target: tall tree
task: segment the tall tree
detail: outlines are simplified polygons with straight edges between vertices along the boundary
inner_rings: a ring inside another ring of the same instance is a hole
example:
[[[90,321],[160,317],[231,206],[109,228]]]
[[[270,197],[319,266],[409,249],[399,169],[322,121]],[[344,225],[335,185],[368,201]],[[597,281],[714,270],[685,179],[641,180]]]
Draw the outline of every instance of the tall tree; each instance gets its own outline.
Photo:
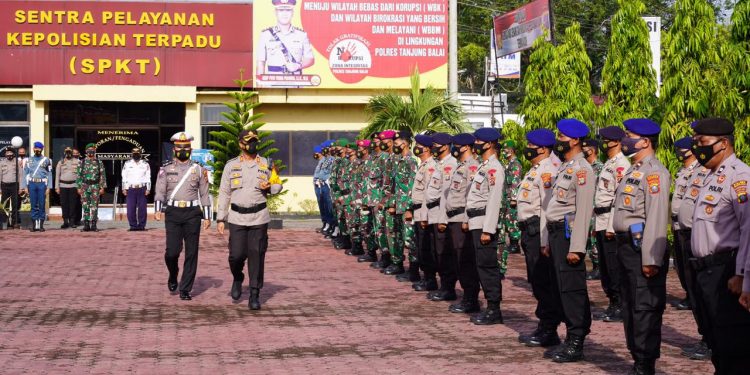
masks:
[[[602,74],[602,94],[606,97],[603,105],[599,108],[596,127],[601,127],[621,124],[624,119],[637,117],[651,117],[657,106],[656,90],[657,86],[656,76],[652,66],[652,58],[649,40],[649,31],[645,22],[641,17],[647,8],[641,0],[617,0],[620,7],[619,11],[612,17],[612,32],[606,61]]]
[[[556,83],[555,73],[552,64],[555,58],[555,47],[543,38],[539,38],[534,42],[525,75],[523,76],[523,80],[526,92],[518,112],[523,116],[525,125],[528,130],[533,130],[539,128],[552,128],[557,119],[548,108],[553,106],[551,94]]]
[[[445,91],[436,89],[430,86],[422,89],[420,83],[419,73],[417,69],[411,76],[411,87],[408,97],[405,98],[392,91],[388,91],[382,94],[371,97],[365,109],[369,119],[369,124],[360,133],[360,137],[366,137],[376,131],[381,131],[389,129],[396,129],[401,130],[408,129],[415,134],[427,129],[455,134],[470,129],[460,105],[457,101],[447,96]]]
[[[719,74],[717,68],[720,63],[717,42],[717,29],[713,7],[704,0],[675,0],[675,21],[664,37],[662,66],[663,82],[660,98],[663,116],[660,137],[661,146],[657,152],[658,157],[674,172],[679,166],[672,150],[673,143],[676,139],[691,134],[690,122],[711,115],[713,85]]]
[[[461,74],[459,75],[462,92],[478,92],[483,86],[486,56],[488,55],[488,48],[483,47],[474,43],[470,43],[458,49],[458,64],[461,68]]]

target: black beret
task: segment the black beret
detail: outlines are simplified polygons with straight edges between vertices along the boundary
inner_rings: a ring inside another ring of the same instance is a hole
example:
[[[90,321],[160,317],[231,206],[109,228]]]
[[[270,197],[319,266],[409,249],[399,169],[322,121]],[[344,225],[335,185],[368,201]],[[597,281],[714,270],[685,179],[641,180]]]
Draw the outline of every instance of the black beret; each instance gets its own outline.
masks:
[[[396,139],[402,139],[410,142],[412,138],[412,134],[410,130],[406,129],[404,130],[400,130],[396,131]]]
[[[619,141],[627,135],[624,130],[617,126],[609,126],[604,128],[603,128],[598,131],[599,136],[607,140],[615,141]]]
[[[585,147],[591,147],[598,148],[600,143],[599,142],[599,141],[593,138],[583,139],[582,146]]]
[[[734,132],[734,125],[728,120],[721,118],[707,118],[696,121],[693,125],[693,129],[696,134],[701,135],[717,136],[732,135]]]

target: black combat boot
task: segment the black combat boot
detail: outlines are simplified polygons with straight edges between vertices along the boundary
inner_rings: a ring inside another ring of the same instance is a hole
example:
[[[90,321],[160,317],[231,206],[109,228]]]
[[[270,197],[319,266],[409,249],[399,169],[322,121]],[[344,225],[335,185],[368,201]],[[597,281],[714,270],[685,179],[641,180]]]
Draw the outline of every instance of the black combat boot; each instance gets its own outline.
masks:
[[[234,279],[232,285],[231,292],[231,296],[234,301],[238,300],[241,298],[242,290],[242,285],[243,281],[242,279],[238,280]]]
[[[518,240],[514,239],[510,239],[510,243],[508,247],[508,252],[511,254],[515,254],[520,253],[520,249]]]
[[[60,228],[62,229],[66,229],[70,227],[69,219],[65,218],[62,220],[64,221]]]
[[[438,289],[438,284],[436,279],[432,278],[430,279],[426,279],[412,284],[412,288],[416,291],[418,292],[429,291],[433,291]]]
[[[396,276],[396,280],[400,282],[411,282],[413,283],[419,281],[421,278],[419,271],[419,265],[415,262],[410,262],[408,269],[405,273]]]
[[[527,344],[533,337],[537,336],[542,333],[543,329],[539,324],[536,329],[531,333],[521,334],[519,335],[518,340],[520,343]]]
[[[560,345],[561,341],[559,337],[555,328],[543,329],[542,327],[539,332],[531,336],[524,344],[530,347],[548,347]]]
[[[601,276],[600,270],[598,265],[594,265],[592,271],[588,273],[587,272],[586,280],[600,280]]]
[[[93,232],[98,232],[97,225],[97,220],[92,220],[91,223],[90,230]]]
[[[376,262],[377,260],[376,250],[372,249],[368,249],[368,251],[364,254],[358,257],[357,260],[360,263],[369,263]]]
[[[429,293],[428,292],[427,299],[433,301],[454,301],[458,298],[454,289],[441,289],[441,290]]]
[[[90,221],[88,220],[84,220],[84,222],[83,229],[80,231],[84,232],[88,232],[91,231],[90,226]]]
[[[583,351],[584,337],[569,334],[569,338],[566,338],[566,343],[561,350],[556,353],[552,358],[553,361],[557,363],[562,363],[577,362],[583,359]]]
[[[603,319],[604,322],[623,322],[622,311],[622,304],[619,297],[614,297],[611,301],[611,309]]]
[[[449,305],[449,311],[452,313],[474,313],[480,311],[480,306],[478,300],[474,298],[467,298],[465,295],[461,302],[455,304]]]
[[[38,229],[38,220],[34,220],[31,226],[30,227],[30,232],[36,232]]]
[[[402,264],[392,264],[384,270],[384,274],[392,276],[396,275],[400,275],[405,273],[405,270]]]
[[[249,303],[248,305],[250,310],[258,310],[262,307],[261,306],[259,299],[259,289],[257,288],[251,288],[250,295]]]
[[[344,250],[352,249],[353,243],[352,245],[351,237],[348,235],[343,235],[341,241],[341,245],[340,249],[346,249]]]
[[[655,360],[635,360],[634,365],[628,375],[655,375]]]
[[[471,318],[470,321],[476,325],[484,325],[503,324],[503,319],[502,314],[500,310],[500,302],[489,302],[486,310],[482,313]]]
[[[43,232],[45,232],[44,224],[44,220],[39,220],[39,222],[38,231]]]

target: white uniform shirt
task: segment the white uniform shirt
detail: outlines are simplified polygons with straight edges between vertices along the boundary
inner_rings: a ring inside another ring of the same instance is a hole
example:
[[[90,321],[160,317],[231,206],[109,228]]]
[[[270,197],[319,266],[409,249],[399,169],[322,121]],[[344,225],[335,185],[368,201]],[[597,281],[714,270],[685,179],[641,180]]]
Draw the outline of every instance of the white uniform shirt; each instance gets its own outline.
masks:
[[[131,159],[124,163],[122,174],[122,186],[123,190],[127,190],[131,188],[131,186],[141,185],[145,185],[146,190],[151,190],[151,172],[149,163],[142,159],[138,161]]]

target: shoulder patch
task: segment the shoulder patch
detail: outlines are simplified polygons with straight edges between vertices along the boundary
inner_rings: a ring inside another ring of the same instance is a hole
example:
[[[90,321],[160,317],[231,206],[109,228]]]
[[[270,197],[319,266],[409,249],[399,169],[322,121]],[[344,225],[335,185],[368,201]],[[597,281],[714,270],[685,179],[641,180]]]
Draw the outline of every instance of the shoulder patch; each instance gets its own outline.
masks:
[[[550,173],[543,173],[541,176],[541,178],[543,183],[543,187],[546,189],[551,188],[552,184],[551,182],[552,176],[552,174]]]
[[[747,190],[747,180],[739,180],[732,184],[732,188],[733,188],[737,196],[737,199],[738,203],[743,204],[747,202],[748,201]]]
[[[660,192],[660,178],[658,174],[651,174],[646,177],[649,188],[648,189],[650,194],[656,194]]]
[[[169,160],[171,161],[167,161],[162,164],[163,168],[164,167],[171,165],[173,161]]]
[[[586,175],[587,175],[586,171],[582,169],[577,172],[576,175],[578,181],[578,185],[585,185],[586,183]]]

